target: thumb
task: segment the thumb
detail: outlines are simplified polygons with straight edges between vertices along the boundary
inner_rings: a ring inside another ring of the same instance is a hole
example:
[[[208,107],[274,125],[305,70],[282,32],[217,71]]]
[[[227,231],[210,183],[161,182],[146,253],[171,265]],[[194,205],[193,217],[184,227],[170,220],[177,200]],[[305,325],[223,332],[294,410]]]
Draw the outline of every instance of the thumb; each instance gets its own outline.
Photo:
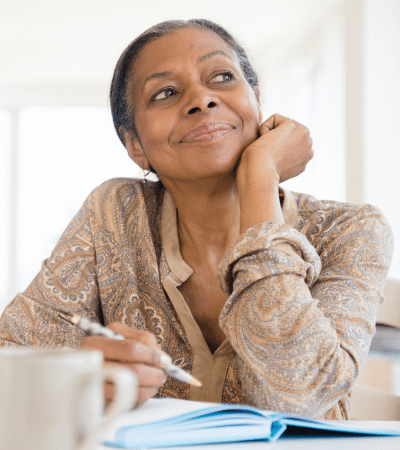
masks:
[[[265,121],[261,124],[259,128],[259,132],[261,136],[274,129],[278,126],[279,119],[283,116],[277,115],[279,114],[274,114],[271,116]]]
[[[269,132],[269,131],[273,128],[268,126],[267,122],[263,122],[259,127],[259,132],[260,136],[262,136]]]
[[[268,118],[264,123],[262,123],[259,129],[260,135],[262,135],[270,131],[287,122],[293,122],[293,121],[286,117],[279,114],[274,114]]]

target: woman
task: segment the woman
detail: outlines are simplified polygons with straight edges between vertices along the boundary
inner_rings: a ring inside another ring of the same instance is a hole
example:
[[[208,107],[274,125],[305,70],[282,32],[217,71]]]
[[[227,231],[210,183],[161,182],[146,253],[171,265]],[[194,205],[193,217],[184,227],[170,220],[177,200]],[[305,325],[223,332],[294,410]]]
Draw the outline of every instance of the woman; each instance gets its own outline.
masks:
[[[145,170],[156,172],[161,182],[153,183],[130,179],[112,179],[94,190],[64,233],[57,246],[30,287],[11,302],[0,319],[2,345],[87,347],[101,349],[110,364],[125,364],[138,374],[140,388],[139,403],[154,395],[232,403],[248,403],[262,408],[328,419],[348,419],[350,390],[364,363],[374,331],[375,319],[392,252],[390,228],[380,211],[368,205],[341,204],[283,190],[278,184],[301,173],[313,155],[312,142],[307,127],[277,114],[263,121],[259,104],[258,81],[243,49],[218,25],[202,20],[163,22],[144,33],[125,50],[117,65],[111,87],[111,105],[115,127],[132,160]],[[128,338],[122,341],[86,336],[62,317],[73,312],[103,323]],[[164,376],[160,348],[178,364],[203,382],[200,389]],[[112,396],[112,386],[107,387],[106,398]]]

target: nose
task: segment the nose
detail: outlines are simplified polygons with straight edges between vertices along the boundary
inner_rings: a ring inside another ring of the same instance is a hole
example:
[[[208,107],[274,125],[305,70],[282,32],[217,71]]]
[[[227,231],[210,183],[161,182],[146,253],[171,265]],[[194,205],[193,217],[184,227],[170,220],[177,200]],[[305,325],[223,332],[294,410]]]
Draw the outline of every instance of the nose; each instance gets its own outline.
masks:
[[[190,92],[187,92],[187,101],[184,107],[184,115],[192,115],[197,113],[201,114],[205,114],[212,108],[216,108],[219,104],[219,100],[217,96],[205,86],[195,86],[190,89]]]

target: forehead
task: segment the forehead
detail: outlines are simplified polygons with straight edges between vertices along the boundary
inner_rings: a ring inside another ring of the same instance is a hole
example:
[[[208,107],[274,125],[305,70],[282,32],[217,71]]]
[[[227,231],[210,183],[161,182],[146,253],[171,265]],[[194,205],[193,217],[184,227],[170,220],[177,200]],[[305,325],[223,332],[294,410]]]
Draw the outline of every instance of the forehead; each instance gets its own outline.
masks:
[[[140,77],[146,76],[151,72],[156,72],[160,70],[167,70],[175,67],[179,67],[183,62],[189,62],[209,53],[210,52],[220,50],[230,55],[233,60],[237,61],[236,55],[231,46],[224,41],[219,35],[209,30],[198,28],[185,28],[176,30],[147,43],[140,51],[138,56],[134,64],[134,75],[135,81],[139,81]]]

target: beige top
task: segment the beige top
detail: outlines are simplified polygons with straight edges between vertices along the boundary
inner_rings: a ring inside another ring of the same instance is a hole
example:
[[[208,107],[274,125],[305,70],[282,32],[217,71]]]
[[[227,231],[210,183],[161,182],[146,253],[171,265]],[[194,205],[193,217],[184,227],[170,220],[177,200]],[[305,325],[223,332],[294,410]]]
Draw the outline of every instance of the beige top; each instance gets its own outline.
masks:
[[[202,381],[202,387],[190,386],[190,400],[221,402],[223,388],[229,363],[236,354],[227,338],[212,355],[200,329],[193,317],[187,304],[177,287],[183,283],[192,275],[193,271],[189,265],[183,260],[180,250],[178,235],[176,208],[170,194],[166,191],[163,202],[162,217],[162,238],[166,260],[171,271],[163,280],[162,284],[177,313],[185,331],[194,355],[192,375]],[[284,198],[282,207],[285,223],[295,227],[297,219],[297,211],[296,202],[290,192],[281,188]],[[280,248],[290,253],[294,252],[290,245],[284,243],[273,246],[275,249]]]
[[[63,319],[62,314],[78,314],[105,324],[118,321],[134,328],[153,331],[163,350],[170,354],[174,362],[202,381],[202,388],[194,387],[170,378],[160,388],[158,396],[231,403],[246,403],[267,409],[328,419],[348,418],[351,387],[364,363],[375,328],[375,320],[393,249],[393,237],[389,226],[379,210],[368,205],[353,205],[320,200],[281,189],[284,223],[264,222],[246,230],[226,253],[217,270],[221,287],[229,296],[220,316],[220,325],[226,336],[222,345],[212,354],[178,287],[191,276],[192,270],[182,258],[178,238],[176,209],[169,193],[158,183],[143,183],[130,179],[113,179],[103,184],[93,191],[61,237],[50,258],[44,261],[41,271],[23,294],[18,294],[5,310],[0,321],[0,344],[48,347],[76,347],[84,336],[82,331]]]

